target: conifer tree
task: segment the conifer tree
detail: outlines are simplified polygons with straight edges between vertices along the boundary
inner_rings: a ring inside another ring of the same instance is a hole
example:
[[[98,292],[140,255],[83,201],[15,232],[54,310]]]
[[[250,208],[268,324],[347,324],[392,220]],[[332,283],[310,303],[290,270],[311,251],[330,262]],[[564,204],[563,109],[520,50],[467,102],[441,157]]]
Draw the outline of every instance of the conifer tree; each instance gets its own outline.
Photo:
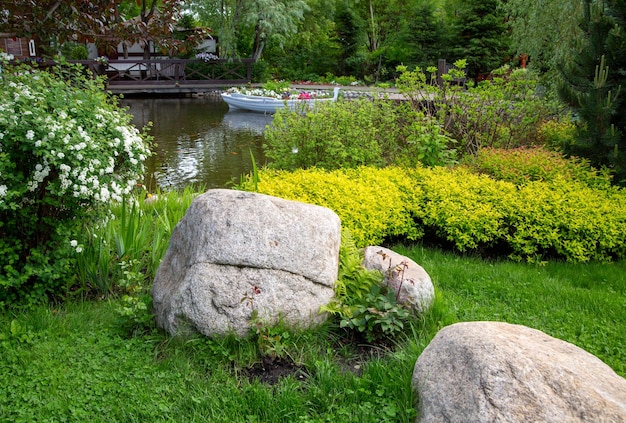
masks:
[[[579,126],[575,143],[569,147],[569,153],[586,157],[596,166],[608,166],[614,170],[616,181],[626,179],[626,100],[626,42],[625,25],[626,3],[622,0],[584,0],[585,7],[580,26],[584,35],[571,58],[562,68],[563,82],[559,90],[560,96],[572,109],[579,120]]]
[[[505,62],[509,47],[507,27],[503,11],[500,7],[500,0],[460,0],[457,21],[458,44],[456,58],[462,58],[467,60],[467,68],[468,76],[475,79],[481,74],[485,74],[502,66]]]

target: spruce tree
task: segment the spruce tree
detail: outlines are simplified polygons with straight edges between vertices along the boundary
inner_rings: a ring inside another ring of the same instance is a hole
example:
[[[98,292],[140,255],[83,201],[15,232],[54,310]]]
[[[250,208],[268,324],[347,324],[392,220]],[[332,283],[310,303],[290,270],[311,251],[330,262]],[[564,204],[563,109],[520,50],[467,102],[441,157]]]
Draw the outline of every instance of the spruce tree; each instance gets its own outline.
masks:
[[[626,87],[626,41],[624,19],[626,11],[626,2],[615,0],[585,0],[585,9],[579,25],[584,35],[568,63],[562,66],[563,82],[559,90],[560,96],[572,109],[579,122],[576,140],[568,149],[568,153],[588,158],[596,166],[607,166],[614,170],[616,182],[623,181],[626,176],[626,103],[624,99]]]
[[[481,74],[486,74],[502,66],[506,62],[509,46],[508,30],[503,11],[500,6],[500,0],[460,0],[457,22],[457,32],[458,36],[456,54],[457,59],[463,58],[467,60],[467,68],[468,76],[475,79]]]

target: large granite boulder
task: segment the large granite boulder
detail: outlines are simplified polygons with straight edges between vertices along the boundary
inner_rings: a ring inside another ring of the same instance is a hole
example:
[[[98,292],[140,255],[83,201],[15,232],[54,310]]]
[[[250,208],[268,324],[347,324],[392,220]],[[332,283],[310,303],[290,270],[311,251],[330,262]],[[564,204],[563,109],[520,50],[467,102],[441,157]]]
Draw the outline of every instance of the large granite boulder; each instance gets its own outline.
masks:
[[[233,332],[243,336],[249,332],[252,312],[269,325],[280,320],[293,326],[307,327],[321,322],[326,316],[319,313],[320,306],[328,304],[333,295],[333,286],[337,278],[341,230],[339,217],[329,209],[254,193],[222,189],[210,190],[196,198],[173,232],[167,252],[157,272],[152,290],[153,304],[158,326],[173,334],[192,331],[198,331],[208,336]]]
[[[626,422],[626,381],[595,356],[572,344],[551,337],[540,331],[523,326],[497,322],[467,322],[448,326],[439,332],[420,356],[414,368],[413,385],[419,397],[418,422],[439,422]]]
[[[422,314],[432,305],[435,296],[433,284],[429,275],[423,268],[412,260],[406,257],[386,248],[377,246],[370,246],[365,249],[363,265],[366,269],[381,271],[387,285],[398,293],[398,302],[410,307],[416,314]]]

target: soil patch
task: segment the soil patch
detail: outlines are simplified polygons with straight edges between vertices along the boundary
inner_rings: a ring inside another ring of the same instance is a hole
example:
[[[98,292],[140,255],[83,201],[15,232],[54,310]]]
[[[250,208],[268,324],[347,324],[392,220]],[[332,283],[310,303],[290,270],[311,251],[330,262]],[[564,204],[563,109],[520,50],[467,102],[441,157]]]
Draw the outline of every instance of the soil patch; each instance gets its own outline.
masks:
[[[248,368],[243,371],[244,375],[252,382],[255,380],[270,385],[274,385],[279,382],[282,378],[292,376],[297,380],[304,381],[308,376],[306,368],[298,365],[288,358],[275,358],[264,356],[261,361]]]

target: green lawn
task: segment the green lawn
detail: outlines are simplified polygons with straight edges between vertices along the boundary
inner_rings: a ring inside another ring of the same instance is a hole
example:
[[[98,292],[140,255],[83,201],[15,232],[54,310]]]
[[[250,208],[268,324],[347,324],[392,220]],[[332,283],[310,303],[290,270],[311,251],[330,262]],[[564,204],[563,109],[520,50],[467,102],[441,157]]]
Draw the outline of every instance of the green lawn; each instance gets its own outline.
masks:
[[[248,378],[247,368],[261,361],[256,340],[190,338],[171,339],[159,332],[132,334],[122,325],[115,310],[117,301],[81,302],[17,312],[5,311],[0,316],[0,422],[64,421],[115,422],[366,422],[386,421],[409,422],[415,418],[410,382],[415,360],[440,327],[459,321],[496,320],[527,325],[573,343],[596,355],[622,376],[626,376],[626,261],[610,264],[585,264],[551,263],[541,266],[508,262],[490,262],[419,247],[407,248],[398,246],[393,249],[412,258],[429,271],[438,292],[436,305],[431,313],[406,331],[406,337],[398,340],[394,352],[385,352],[381,347],[369,348],[370,358],[364,358],[364,349],[347,342],[342,333],[330,324],[316,330],[302,333],[281,333],[286,358],[299,366],[299,371],[271,386]]]

